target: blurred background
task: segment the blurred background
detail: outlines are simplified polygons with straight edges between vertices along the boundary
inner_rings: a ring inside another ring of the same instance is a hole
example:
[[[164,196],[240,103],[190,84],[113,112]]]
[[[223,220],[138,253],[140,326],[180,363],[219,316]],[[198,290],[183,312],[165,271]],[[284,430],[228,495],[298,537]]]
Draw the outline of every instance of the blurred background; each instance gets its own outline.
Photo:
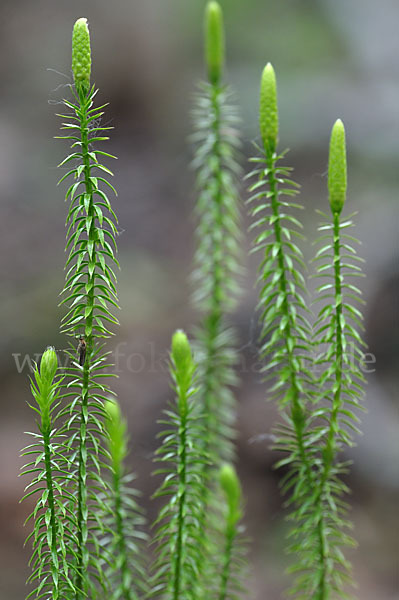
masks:
[[[23,522],[31,506],[18,504],[25,483],[16,477],[21,464],[20,449],[29,442],[23,432],[34,428],[34,417],[29,408],[29,361],[50,343],[61,349],[68,345],[58,331],[63,310],[57,306],[63,284],[65,203],[65,186],[55,187],[61,173],[55,167],[68,152],[67,144],[52,137],[59,134],[58,103],[68,92],[72,26],[77,17],[87,16],[92,35],[93,79],[100,88],[99,103],[110,101],[104,121],[116,128],[106,149],[120,158],[112,166],[119,195],[114,204],[121,225],[119,238],[121,326],[115,341],[120,379],[115,383],[131,432],[131,468],[135,470],[150,520],[155,515],[150,496],[157,484],[150,476],[158,428],[156,421],[170,394],[165,358],[173,330],[180,326],[190,332],[197,318],[190,305],[189,273],[193,247],[193,174],[189,167],[191,152],[187,139],[191,129],[190,111],[196,83],[203,77],[202,18],[205,0],[57,0],[0,0],[0,227],[1,231],[0,442],[0,600],[20,600],[25,596],[30,548],[23,549]],[[314,208],[327,208],[326,181],[327,151],[331,125],[340,116],[347,128],[349,185],[347,212],[358,211],[356,234],[361,240],[367,278],[362,283],[366,301],[366,337],[370,354],[364,433],[349,456],[355,460],[350,477],[352,512],[359,549],[347,554],[352,559],[361,600],[393,600],[399,598],[398,572],[399,426],[398,395],[399,335],[398,189],[399,181],[399,3],[395,0],[284,0],[220,0],[225,12],[228,69],[225,77],[234,88],[241,114],[244,156],[252,154],[251,140],[257,139],[258,85],[263,65],[270,60],[277,71],[281,127],[280,147],[291,147],[288,163],[295,167],[294,178],[301,183],[307,236],[315,238],[317,222]],[[280,474],[275,472],[267,434],[278,417],[259,378],[256,357],[257,325],[254,317],[256,256],[247,261],[241,303],[234,317],[242,348],[241,385],[238,391],[238,468],[243,484],[247,508],[246,525],[252,541],[250,591],[255,600],[279,600],[289,581],[283,570],[290,562],[283,552],[287,527],[278,485]]]

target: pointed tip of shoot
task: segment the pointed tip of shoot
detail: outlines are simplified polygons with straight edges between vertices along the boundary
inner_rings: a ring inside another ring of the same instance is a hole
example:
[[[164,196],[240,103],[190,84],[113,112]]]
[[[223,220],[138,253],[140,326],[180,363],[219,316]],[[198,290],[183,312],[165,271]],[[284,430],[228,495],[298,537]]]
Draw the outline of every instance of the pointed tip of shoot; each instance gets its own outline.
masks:
[[[219,4],[216,0],[212,0],[207,3],[205,14],[205,49],[206,63],[209,81],[214,85],[219,85],[222,76],[224,61],[225,43],[224,36],[223,13]]]
[[[331,209],[334,214],[340,214],[346,199],[347,179],[346,147],[345,134],[345,129],[341,119],[337,119],[332,129],[330,141],[329,154],[328,179],[328,185],[329,201]]]
[[[266,151],[274,152],[276,148],[278,139],[278,117],[277,96],[276,79],[275,72],[271,63],[267,63],[263,71],[261,79],[260,96],[260,130],[263,143]]]
[[[88,23],[86,18],[79,18],[74,24],[72,40],[72,70],[73,72],[75,85],[78,90],[82,89],[86,94],[90,88],[91,60],[90,33],[89,34]]]
[[[40,377],[51,385],[56,374],[58,367],[58,358],[54,347],[49,346],[45,351],[42,356],[40,367]]]
[[[178,370],[183,369],[192,362],[192,355],[190,345],[187,336],[183,330],[178,330],[173,334],[172,341],[172,351],[171,353],[173,361],[175,365]]]
[[[242,494],[240,482],[234,466],[226,463],[222,465],[219,471],[219,481],[226,498],[229,510],[229,519],[232,523],[236,523],[241,517],[241,511],[240,507]]]
[[[114,400],[108,400],[104,403],[105,417],[105,428],[108,435],[108,442],[109,450],[112,460],[113,466],[115,470],[120,468],[121,464],[127,453],[127,425],[125,420],[122,415],[119,403]]]

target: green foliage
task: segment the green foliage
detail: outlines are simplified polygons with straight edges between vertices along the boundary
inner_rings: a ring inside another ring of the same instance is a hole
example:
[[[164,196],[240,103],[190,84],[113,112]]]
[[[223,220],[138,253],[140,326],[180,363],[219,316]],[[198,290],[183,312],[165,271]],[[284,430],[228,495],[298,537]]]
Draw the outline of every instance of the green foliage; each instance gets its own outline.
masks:
[[[66,280],[61,304],[68,306],[61,330],[73,340],[69,353],[71,363],[60,378],[56,350],[48,347],[30,382],[38,424],[33,443],[22,451],[28,461],[22,472],[32,478],[23,499],[36,497],[34,509],[26,521],[34,523],[27,540],[33,544],[30,597],[57,600],[160,598],[164,600],[232,600],[242,597],[241,579],[246,563],[246,543],[242,535],[243,504],[241,486],[231,460],[233,449],[234,400],[231,388],[236,382],[234,367],[237,357],[235,334],[227,322],[237,304],[240,246],[238,138],[236,110],[229,105],[230,90],[223,84],[224,48],[223,14],[218,3],[212,0],[207,5],[205,15],[205,48],[208,82],[201,85],[195,111],[195,168],[197,172],[197,245],[194,274],[194,301],[202,319],[196,333],[197,354],[195,360],[186,334],[179,329],[172,337],[170,367],[174,397],[162,420],[161,445],[155,458],[162,465],[156,473],[164,478],[154,497],[164,500],[154,525],[154,560],[148,587],[143,562],[144,522],[126,464],[128,453],[127,425],[107,381],[112,375],[105,345],[118,321],[114,313],[119,307],[115,282],[117,220],[107,194],[114,189],[107,177],[113,175],[98,157],[116,158],[96,146],[107,139],[101,121],[104,106],[95,107],[96,88],[90,84],[91,62],[90,39],[86,18],[79,19],[74,25],[72,51],[72,100],[64,100],[63,130],[72,150],[59,167],[69,166],[60,182],[72,177],[68,191]],[[361,291],[350,278],[362,276],[354,238],[346,233],[353,217],[341,218],[347,187],[345,132],[341,119],[335,122],[331,135],[328,180],[330,215],[322,213],[320,247],[316,255],[319,311],[311,320],[301,244],[303,239],[296,198],[299,186],[290,178],[292,169],[284,164],[286,152],[278,153],[278,119],[276,77],[269,62],[262,73],[260,96],[260,132],[263,146],[258,148],[249,199],[255,236],[253,251],[262,254],[259,269],[260,352],[270,397],[278,401],[282,423],[275,428],[275,447],[285,455],[276,465],[286,469],[281,488],[286,495],[292,524],[289,550],[297,557],[290,570],[297,575],[290,594],[299,600],[328,600],[348,598],[346,587],[350,580],[350,567],[342,548],[353,545],[345,498],[348,489],[342,480],[350,465],[340,455],[354,440],[363,390]]]
[[[62,416],[66,419],[69,438],[70,460],[75,465],[74,484],[78,489],[72,490],[75,506],[70,508],[76,516],[77,559],[76,570],[76,598],[96,595],[96,581],[106,589],[99,542],[103,529],[103,524],[99,516],[103,511],[102,495],[98,491],[108,487],[101,473],[104,462],[104,402],[112,393],[107,384],[109,366],[101,339],[112,335],[111,327],[119,323],[111,310],[118,307],[113,266],[119,266],[116,257],[116,218],[105,190],[114,189],[103,174],[112,175],[111,171],[99,162],[98,156],[112,157],[109,153],[93,149],[97,143],[108,139],[104,134],[110,127],[101,127],[102,107],[94,108],[95,88],[88,90],[83,80],[78,80],[73,91],[74,101],[64,100],[67,112],[62,128],[69,133],[61,138],[72,141],[72,152],[59,166],[74,165],[59,181],[73,178],[73,182],[67,190],[66,197],[70,204],[67,219],[67,269],[63,303],[69,308],[63,320],[63,331],[74,338],[80,335],[79,362],[76,361],[75,350],[70,354],[73,364],[68,370],[68,391]],[[77,79],[76,55],[78,51],[84,74],[88,75],[84,60],[89,50],[88,28],[84,20],[78,20],[74,30],[74,74]]]
[[[309,384],[312,376],[307,365],[311,354],[311,328],[308,322],[303,257],[302,252],[296,242],[304,238],[300,232],[303,224],[291,213],[303,207],[292,199],[298,194],[298,185],[290,179],[291,168],[279,164],[286,155],[274,153],[275,128],[269,124],[277,123],[278,118],[275,103],[276,94],[274,72],[268,65],[262,75],[260,99],[261,129],[265,149],[258,148],[261,157],[250,159],[257,167],[248,176],[257,178],[250,188],[251,196],[249,200],[254,221],[250,227],[257,232],[252,249],[262,255],[258,276],[261,335],[260,355],[265,363],[263,369],[265,381],[271,381],[269,394],[278,401],[284,422],[275,429],[276,437],[275,448],[285,453],[285,457],[276,466],[288,466],[288,473],[283,481],[283,492],[291,491],[291,501],[294,505],[293,517],[296,522],[299,544],[305,544],[306,536],[301,534],[301,508],[308,505],[314,495],[315,477],[311,456],[312,438],[309,428],[308,404],[310,399]],[[267,117],[267,110],[273,111],[273,117]]]
[[[110,509],[105,518],[112,538],[105,540],[110,562],[108,576],[111,592],[109,597],[113,600],[136,600],[146,593],[145,576],[143,565],[143,542],[146,538],[143,529],[144,520],[135,498],[137,491],[130,486],[134,476],[125,471],[124,462],[126,458],[128,441],[127,434],[127,424],[121,413],[119,405],[116,401],[106,401],[105,406],[106,415],[105,426],[107,435],[106,442],[110,456],[111,470],[110,492],[107,499],[107,505]]]
[[[66,456],[65,437],[57,427],[57,410],[59,406],[62,380],[57,374],[58,361],[54,348],[47,348],[42,357],[40,368],[36,365],[31,383],[31,391],[36,404],[30,407],[39,415],[38,427],[39,433],[30,433],[35,441],[24,449],[22,456],[30,457],[21,474],[33,477],[26,489],[26,493],[22,500],[36,496],[35,507],[25,523],[33,521],[33,529],[26,541],[32,543],[33,551],[30,563],[32,571],[28,581],[34,584],[34,588],[28,597],[59,599],[67,598],[74,588],[71,580],[74,575],[74,567],[71,561],[70,544],[75,544],[75,534],[69,509],[70,495],[68,491],[70,479],[69,465]]]
[[[225,549],[225,535],[220,530],[223,506],[217,479],[218,468],[224,460],[232,460],[234,452],[235,399],[231,388],[237,384],[234,366],[238,360],[236,335],[229,322],[229,317],[236,307],[239,289],[241,232],[238,181],[241,171],[238,161],[240,143],[237,125],[239,121],[235,107],[230,104],[231,91],[222,83],[224,56],[224,35],[222,10],[217,2],[208,2],[205,13],[205,49],[208,83],[201,83],[193,114],[195,132],[192,137],[195,144],[195,154],[193,165],[197,173],[197,190],[198,198],[196,206],[197,228],[193,278],[194,292],[193,301],[200,315],[200,324],[196,330],[196,355],[198,359],[198,406],[203,426],[202,440],[203,451],[208,459],[203,465],[201,476],[205,487],[199,519],[203,531],[200,541],[203,558],[200,563],[198,583],[194,595],[197,599],[208,598],[212,592],[215,599],[219,594],[217,587],[222,567],[214,557],[222,555]]]
[[[254,220],[250,229],[258,232],[255,238],[253,251],[262,253],[262,260],[259,267],[258,284],[260,288],[258,309],[261,313],[261,357],[268,360],[264,370],[267,380],[272,379],[274,383],[270,390],[275,398],[279,398],[281,408],[287,407],[294,427],[299,437],[303,435],[305,405],[302,397],[306,389],[305,382],[309,374],[306,364],[307,354],[309,352],[310,326],[306,316],[308,311],[304,297],[305,287],[303,254],[296,241],[303,238],[301,233],[302,225],[298,218],[291,213],[303,207],[292,199],[298,194],[298,185],[290,179],[291,168],[278,164],[285,158],[285,153],[275,155],[270,144],[265,144],[265,149],[257,148],[261,157],[249,159],[258,166],[247,176],[257,178],[250,188],[251,196],[248,200]],[[261,91],[261,113],[265,111],[264,102],[268,106],[264,91],[265,76],[263,76]]]
[[[329,187],[332,218],[319,211],[326,220],[318,229],[323,233],[319,241],[321,246],[316,255],[317,275],[322,281],[317,289],[318,295],[317,302],[324,302],[318,313],[314,329],[315,343],[321,351],[316,362],[318,370],[317,383],[317,408],[312,415],[313,423],[315,460],[320,465],[317,481],[317,529],[319,552],[322,558],[318,568],[309,573],[309,565],[301,585],[307,585],[316,600],[350,597],[344,594],[351,568],[340,548],[356,544],[348,533],[352,526],[346,515],[348,506],[342,497],[350,491],[340,477],[348,472],[348,462],[342,460],[339,456],[346,446],[353,446],[352,434],[360,433],[358,428],[359,418],[357,414],[360,408],[365,380],[361,368],[364,343],[359,332],[363,329],[361,307],[361,291],[353,282],[353,278],[362,277],[361,260],[353,244],[358,240],[345,232],[354,225],[350,218],[340,219],[340,213],[345,199],[346,179],[345,133],[342,121],[338,120],[333,127],[329,165]],[[314,533],[313,529],[308,532],[309,545]],[[306,562],[306,552],[302,560]]]
[[[361,392],[362,374],[352,359],[360,360],[361,348],[351,349],[348,343],[362,344],[356,329],[361,319],[361,312],[349,303],[361,292],[353,284],[345,282],[345,273],[359,275],[358,258],[353,247],[341,241],[341,231],[351,225],[350,221],[340,222],[340,214],[345,198],[346,182],[345,134],[341,120],[334,125],[330,150],[329,179],[330,202],[334,221],[322,225],[320,230],[331,232],[333,240],[322,247],[317,255],[319,276],[328,279],[317,290],[321,301],[327,300],[316,319],[314,335],[309,323],[303,257],[294,240],[302,237],[298,230],[302,223],[289,212],[302,207],[289,199],[297,193],[296,186],[289,178],[291,169],[277,165],[286,154],[276,155],[274,148],[277,132],[276,95],[274,73],[268,65],[262,76],[260,120],[264,149],[259,149],[261,156],[251,160],[259,165],[250,175],[257,178],[250,188],[252,195],[250,199],[254,221],[252,228],[259,231],[254,244],[254,251],[261,251],[263,256],[259,270],[259,308],[261,312],[261,355],[265,362],[266,380],[272,380],[270,391],[279,402],[284,422],[276,428],[275,448],[287,455],[276,464],[288,469],[282,483],[283,493],[289,493],[290,518],[292,522],[290,551],[295,555],[296,561],[290,570],[298,575],[290,593],[298,599],[326,600],[333,597],[343,598],[349,566],[342,553],[341,546],[354,543],[346,531],[350,525],[345,516],[347,506],[341,496],[349,490],[339,478],[347,469],[347,463],[337,460],[337,454],[344,444],[351,444],[348,428],[356,431],[357,418],[350,407],[358,407]],[[314,363],[310,362],[314,356],[320,356]]]
[[[223,460],[231,459],[233,450],[231,440],[234,436],[232,425],[234,421],[234,398],[230,388],[237,382],[233,367],[237,359],[234,330],[228,326],[226,317],[235,309],[238,292],[237,276],[240,271],[239,263],[240,247],[240,216],[237,177],[241,171],[237,161],[237,151],[240,144],[238,134],[235,128],[238,120],[235,108],[228,104],[230,93],[228,89],[211,79],[210,83],[202,84],[193,114],[195,130],[193,137],[196,147],[193,165],[197,172],[198,199],[196,209],[198,224],[196,235],[197,246],[194,262],[193,282],[194,288],[194,302],[201,315],[201,323],[196,333],[198,347],[200,392],[203,404],[206,434],[205,447],[211,458],[211,463],[217,465]],[[207,7],[208,31],[211,23],[220,28],[222,24],[220,8],[213,1]],[[213,36],[212,27],[207,39]]]
[[[154,525],[156,532],[154,538],[156,545],[156,559],[153,566],[152,587],[148,597],[161,597],[166,600],[194,600],[201,555],[204,518],[202,508],[205,491],[202,473],[206,459],[204,455],[202,439],[203,430],[196,405],[198,398],[195,377],[196,368],[186,336],[183,332],[178,331],[173,335],[170,371],[176,396],[169,409],[165,411],[165,419],[159,422],[165,427],[161,434],[162,444],[157,453],[157,459],[163,466],[155,472],[165,477],[155,497],[167,498],[167,502],[162,508]]]

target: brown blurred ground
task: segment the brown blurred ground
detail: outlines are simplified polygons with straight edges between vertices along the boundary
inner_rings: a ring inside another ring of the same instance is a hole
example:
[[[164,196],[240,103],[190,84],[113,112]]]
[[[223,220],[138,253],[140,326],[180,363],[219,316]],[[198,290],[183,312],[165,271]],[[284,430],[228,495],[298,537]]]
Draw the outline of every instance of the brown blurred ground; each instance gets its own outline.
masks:
[[[0,458],[1,472],[0,519],[0,600],[19,600],[24,597],[29,551],[21,549],[25,533],[21,525],[30,507],[18,504],[24,483],[17,478],[20,448],[27,442],[23,432],[34,427],[33,416],[25,404],[29,397],[28,370],[18,375],[14,355],[39,354],[49,342],[63,349],[66,341],[57,333],[62,311],[56,307],[63,282],[65,205],[56,167],[68,150],[64,144],[51,138],[58,134],[57,103],[64,95],[63,84],[70,82],[70,40],[73,22],[80,16],[89,17],[94,59],[93,77],[101,91],[100,100],[111,102],[105,119],[115,127],[108,150],[120,158],[113,166],[119,196],[113,205],[119,216],[121,327],[116,341],[122,373],[116,387],[129,421],[132,442],[131,465],[138,473],[144,501],[153,517],[149,496],[155,484],[149,476],[159,414],[169,394],[164,360],[172,331],[178,326],[191,331],[195,316],[189,306],[188,277],[193,246],[192,175],[189,169],[190,154],[186,139],[190,131],[189,113],[195,83],[202,75],[202,1],[173,0],[61,1],[2,0],[0,7],[0,230],[1,314],[0,359],[1,381]],[[296,181],[301,182],[309,238],[314,235],[316,221],[313,208],[325,206],[327,150],[330,127],[338,116],[346,123],[349,148],[349,211],[359,210],[357,235],[363,242],[362,255],[366,258],[367,342],[376,359],[375,372],[370,375],[363,426],[364,434],[353,454],[355,462],[350,478],[356,537],[361,545],[352,556],[361,600],[393,600],[398,597],[398,499],[399,495],[398,392],[399,333],[398,328],[399,269],[398,262],[399,56],[397,0],[355,0],[349,3],[342,0],[289,0],[285,2],[224,0],[228,44],[228,78],[234,85],[242,114],[245,155],[251,153],[250,141],[257,136],[257,98],[259,77],[264,63],[272,60],[278,75],[282,146],[290,146]],[[242,384],[239,390],[238,440],[239,466],[247,503],[247,525],[253,541],[253,593],[256,600],[277,600],[288,583],[283,574],[287,561],[283,551],[286,525],[268,441],[263,438],[277,417],[273,406],[265,402],[265,390],[256,374],[255,260],[251,258],[243,285],[244,293],[235,320],[243,350]]]

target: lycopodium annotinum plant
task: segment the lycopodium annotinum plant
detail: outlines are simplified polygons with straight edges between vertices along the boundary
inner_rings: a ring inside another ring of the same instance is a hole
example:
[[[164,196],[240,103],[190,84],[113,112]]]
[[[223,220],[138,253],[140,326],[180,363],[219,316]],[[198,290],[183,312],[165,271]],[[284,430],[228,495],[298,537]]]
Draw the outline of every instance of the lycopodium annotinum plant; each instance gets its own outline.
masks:
[[[208,82],[201,83],[193,113],[195,132],[192,137],[196,145],[193,165],[197,172],[197,182],[198,198],[196,208],[198,223],[196,234],[197,245],[194,262],[193,282],[194,288],[194,302],[201,316],[201,321],[196,333],[199,350],[199,384],[203,407],[205,447],[212,465],[220,465],[223,460],[231,460],[233,453],[234,398],[230,387],[237,382],[233,367],[237,359],[234,331],[228,322],[228,316],[236,306],[238,289],[237,276],[240,270],[239,262],[240,218],[238,186],[238,177],[240,170],[237,160],[237,153],[240,143],[237,129],[237,111],[229,102],[231,92],[223,81],[225,43],[222,11],[219,4],[213,0],[207,3],[205,14],[205,53]]]
[[[68,450],[65,437],[59,427],[58,415],[63,378],[58,374],[58,359],[54,348],[49,347],[44,353],[39,366],[35,366],[30,386],[35,403],[31,407],[38,415],[38,432],[32,432],[33,442],[23,450],[22,456],[29,456],[28,462],[21,473],[33,477],[27,488],[23,500],[36,496],[35,507],[25,523],[33,521],[33,529],[25,542],[32,541],[33,551],[30,563],[33,572],[28,581],[34,584],[33,590],[27,597],[44,597],[56,600],[70,597],[74,589],[73,579],[75,574],[71,562],[70,546],[76,546],[76,533],[72,514],[69,507],[71,498],[69,489],[70,474],[68,460]]]
[[[316,474],[311,459],[312,442],[308,408],[310,398],[308,361],[311,355],[311,330],[307,317],[308,312],[305,285],[303,256],[297,242],[303,239],[301,222],[292,213],[303,207],[293,200],[298,192],[298,185],[290,179],[291,168],[281,164],[286,153],[277,153],[278,131],[278,117],[276,83],[274,68],[268,63],[262,73],[260,96],[260,127],[262,147],[257,147],[260,156],[251,160],[257,167],[248,176],[257,178],[250,188],[251,196],[249,200],[254,221],[251,227],[257,231],[253,249],[262,256],[258,276],[261,335],[260,355],[264,363],[265,380],[272,382],[269,392],[272,398],[277,398],[284,422],[278,428],[275,446],[288,455],[277,465],[290,467],[282,487],[285,491],[291,490],[291,502],[296,508],[305,505],[313,498]]]
[[[343,593],[350,578],[351,565],[344,557],[341,547],[356,545],[349,533],[351,526],[346,515],[348,506],[342,497],[349,491],[341,476],[348,472],[348,462],[339,457],[345,447],[353,446],[352,433],[360,433],[357,424],[365,380],[361,368],[365,345],[359,332],[363,329],[361,306],[363,302],[360,289],[354,283],[354,278],[363,276],[361,267],[362,259],[353,245],[359,242],[346,231],[354,225],[351,219],[353,214],[346,218],[341,216],[346,201],[347,175],[345,133],[343,122],[339,118],[332,128],[329,154],[328,183],[330,214],[319,211],[325,221],[318,227],[322,234],[318,241],[321,245],[316,255],[317,267],[317,276],[324,280],[317,289],[317,303],[322,302],[314,328],[315,347],[319,350],[316,365],[317,403],[312,416],[314,463],[318,465],[316,488],[316,511],[303,510],[303,515],[308,544],[302,556],[302,568],[304,574],[299,583],[317,600],[348,597]],[[319,561],[317,568],[310,568],[315,558]],[[311,541],[316,550],[311,551]]]
[[[162,443],[157,453],[157,459],[163,466],[155,472],[164,476],[163,482],[155,496],[168,498],[167,503],[162,507],[154,524],[156,531],[154,539],[156,546],[156,559],[153,566],[153,574],[150,598],[159,596],[168,600],[195,600],[200,564],[203,559],[202,542],[204,522],[203,503],[206,496],[203,468],[207,458],[204,453],[203,442],[204,430],[195,403],[198,399],[196,384],[196,372],[197,368],[186,334],[179,330],[174,335],[172,339],[170,371],[176,398],[165,412],[165,419],[160,421],[164,428],[161,435]]]
[[[279,400],[283,423],[276,428],[275,448],[288,455],[276,464],[288,469],[282,483],[283,492],[289,495],[288,505],[292,507],[290,518],[292,522],[290,550],[297,558],[290,571],[297,573],[296,581],[291,591],[292,596],[305,600],[324,600],[346,597],[349,565],[342,554],[341,547],[353,543],[347,532],[350,525],[345,516],[347,506],[341,496],[349,490],[339,477],[346,471],[348,463],[336,458],[344,445],[351,445],[350,429],[356,431],[357,418],[352,408],[358,408],[364,380],[359,365],[362,341],[357,329],[361,324],[361,312],[351,301],[359,301],[360,290],[346,279],[348,275],[361,275],[356,251],[348,242],[354,239],[342,232],[353,224],[350,220],[340,221],[340,214],[345,200],[346,176],[345,136],[342,122],[337,120],[331,138],[328,183],[332,222],[322,225],[320,229],[328,232],[321,240],[330,239],[319,251],[316,258],[321,261],[317,276],[326,277],[328,281],[317,288],[318,301],[327,301],[320,310],[313,331],[309,324],[307,299],[302,254],[295,242],[301,223],[288,211],[301,206],[285,199],[297,193],[288,177],[290,169],[277,165],[284,155],[277,155],[278,123],[276,84],[273,67],[268,63],[262,75],[260,102],[260,126],[263,145],[260,158],[252,159],[259,166],[250,174],[258,179],[251,187],[252,214],[256,219],[253,226],[259,231],[255,241],[255,250],[264,253],[259,272],[261,323],[261,354],[273,383],[271,390]]]
[[[118,307],[113,266],[119,266],[116,257],[116,218],[106,191],[116,192],[105,176],[112,175],[111,171],[97,160],[99,156],[113,157],[109,154],[96,148],[97,144],[108,139],[104,134],[110,128],[101,126],[102,107],[93,106],[97,91],[90,81],[91,69],[90,37],[86,19],[77,19],[73,30],[72,51],[72,69],[75,83],[71,88],[73,99],[63,101],[68,113],[60,116],[64,119],[62,128],[67,132],[61,138],[71,142],[72,152],[59,166],[73,165],[60,180],[73,179],[66,193],[69,209],[67,218],[66,275],[62,304],[67,305],[68,310],[63,320],[62,331],[75,339],[79,338],[78,359],[75,348],[70,355],[74,363],[68,370],[68,389],[63,413],[69,438],[70,460],[74,469],[71,489],[73,500],[70,509],[74,516],[76,544],[73,549],[75,598],[96,597],[97,583],[106,590],[108,585],[103,573],[104,550],[99,543],[104,533],[104,525],[100,516],[106,508],[103,500],[107,485],[103,472],[106,468],[104,442],[106,434],[104,404],[112,393],[106,383],[111,374],[104,371],[109,367],[102,340],[112,335],[111,328],[119,323],[112,310]]]
[[[170,361],[174,399],[165,413],[157,459],[162,482],[155,496],[162,505],[154,525],[153,558],[148,586],[143,564],[143,520],[129,482],[127,425],[107,381],[112,375],[104,344],[118,322],[113,310],[118,308],[115,272],[117,221],[107,194],[115,191],[107,178],[112,174],[98,157],[116,158],[96,146],[107,139],[101,120],[104,106],[94,106],[97,91],[91,83],[90,38],[86,19],[78,19],[73,30],[71,100],[64,100],[63,128],[73,150],[59,167],[70,166],[60,181],[73,178],[68,190],[66,279],[62,304],[67,306],[62,331],[71,337],[70,365],[60,374],[56,351],[50,346],[34,369],[31,386],[38,428],[23,455],[29,458],[22,473],[31,477],[24,499],[37,498],[28,522],[33,524],[28,540],[33,544],[30,597],[49,600],[80,600],[100,598],[131,600],[158,597],[162,600],[230,600],[243,597],[240,581],[245,561],[245,544],[242,537],[243,499],[235,468],[225,461],[232,457],[234,404],[230,386],[235,383],[233,367],[237,355],[233,332],[227,321],[236,305],[240,231],[239,218],[236,113],[227,103],[229,92],[223,82],[224,34],[220,5],[212,0],[206,5],[206,61],[208,81],[202,84],[195,111],[198,227],[194,277],[196,305],[202,317],[195,340],[200,352],[194,355],[184,331],[173,334]],[[287,471],[281,484],[291,511],[290,551],[297,557],[290,571],[297,573],[291,596],[304,600],[340,600],[347,597],[350,568],[341,548],[352,544],[342,477],[349,467],[341,452],[353,444],[351,432],[357,432],[357,414],[363,390],[360,290],[349,278],[362,275],[353,237],[346,233],[353,220],[341,217],[346,198],[346,155],[344,126],[338,119],[331,133],[328,178],[330,214],[324,214],[315,277],[325,279],[317,289],[318,315],[311,317],[302,251],[302,226],[296,211],[302,208],[295,199],[298,189],[285,162],[285,152],[278,152],[278,117],[276,83],[273,67],[268,63],[262,75],[260,101],[261,145],[255,158],[250,203],[256,234],[254,250],[262,255],[258,278],[262,360],[270,397],[277,399],[282,423],[275,428],[275,448],[286,455],[276,464]]]

